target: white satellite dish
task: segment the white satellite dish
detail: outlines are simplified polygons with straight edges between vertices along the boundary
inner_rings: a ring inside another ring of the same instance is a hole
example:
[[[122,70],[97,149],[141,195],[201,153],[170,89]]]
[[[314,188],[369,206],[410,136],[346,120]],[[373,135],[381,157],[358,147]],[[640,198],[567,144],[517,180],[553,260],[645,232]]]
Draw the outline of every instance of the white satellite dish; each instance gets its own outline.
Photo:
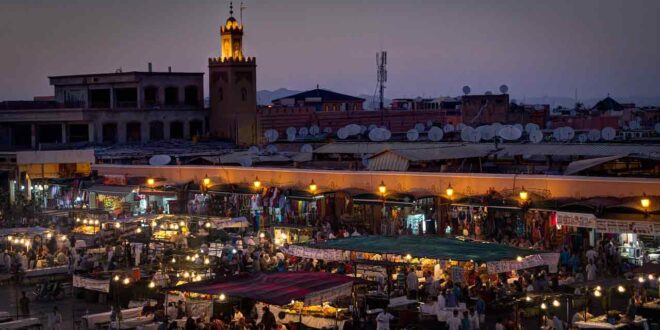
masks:
[[[305,144],[301,147],[300,152],[306,153],[310,153],[313,152],[313,147],[309,144]]]
[[[594,142],[598,141],[601,137],[601,133],[600,130],[595,129],[591,129],[588,133],[588,137],[589,141]]]
[[[273,155],[271,154],[276,154],[278,151],[278,149],[276,145],[271,145],[273,144],[266,146],[266,151],[267,153]]]
[[[368,131],[370,131],[376,129],[378,126],[374,124],[370,124],[368,127]]]
[[[522,124],[518,123],[514,124],[513,126],[517,128],[522,132],[524,132],[524,128]]]
[[[601,136],[604,140],[609,141],[613,141],[616,136],[616,131],[614,128],[610,127],[606,127],[601,130]]]
[[[467,126],[461,131],[461,139],[466,142],[477,142],[481,139],[481,135],[479,131],[471,127]]]
[[[265,131],[264,134],[266,141],[270,143],[274,142],[278,139],[279,135],[278,131],[274,129],[269,129]]]
[[[360,125],[354,124],[350,124],[344,127],[344,128],[347,132],[349,136],[361,134],[361,129]]]
[[[455,131],[456,130],[457,131],[461,131],[467,126],[463,123],[459,123],[456,127]]]
[[[252,146],[246,151],[250,154],[257,154],[259,153],[259,149],[258,146]]]
[[[307,137],[305,136],[309,135],[309,131],[307,127],[301,127],[298,131],[298,135],[301,137]]]
[[[348,138],[349,134],[346,129],[345,127],[341,128],[337,131],[337,136],[338,138],[343,140],[347,138]]]
[[[426,124],[426,128],[429,128],[433,126],[433,121],[431,120],[427,120]]]
[[[379,128],[375,128],[369,131],[368,137],[371,141],[376,142],[382,141],[381,138],[381,129]]]
[[[462,90],[464,95],[469,95],[471,91],[471,88],[470,87],[466,85],[467,86],[463,86]]]
[[[312,125],[309,129],[309,134],[315,136],[319,134],[320,132],[320,128],[316,125]]]
[[[294,137],[297,133],[297,129],[294,127],[288,127],[286,130],[286,135],[289,136],[293,135]]]
[[[160,154],[162,155],[155,155],[149,158],[149,164],[153,166],[161,166],[169,164],[171,162],[172,158],[168,155]]]
[[[562,128],[561,132],[561,136],[562,140],[567,141],[569,141],[573,139],[575,135],[575,132],[573,128],[571,127],[566,126]]]
[[[529,134],[534,131],[540,130],[540,128],[537,124],[533,123],[527,123],[525,126],[525,132],[527,132]]]
[[[391,131],[390,131],[387,129],[383,128],[382,131],[382,136],[384,141],[386,141],[390,139],[391,137]]]
[[[438,128],[440,127],[432,126],[427,133],[427,136],[430,141],[437,142],[441,140],[442,140],[444,133],[443,134],[443,129]]]
[[[586,143],[588,140],[588,135],[585,133],[583,133],[578,135],[578,141],[581,143]]]
[[[417,123],[414,127],[414,129],[418,131],[418,133],[422,133],[425,132],[425,128],[426,128],[424,124],[422,123]]]
[[[253,162],[252,158],[248,156],[244,157],[243,157],[239,160],[239,164],[244,167],[248,167],[252,166]]]
[[[495,131],[496,135],[497,133],[504,125],[500,124],[502,123],[496,122],[492,124],[491,125]]]
[[[505,140],[509,140],[510,141],[519,139],[522,135],[522,130],[518,129],[518,128],[511,125],[505,125],[498,131],[497,135],[503,139]]]
[[[360,125],[360,133],[358,134],[363,134],[367,132],[368,128],[366,126],[362,125]]]
[[[507,85],[504,84],[499,87],[499,91],[503,94],[507,94],[507,93],[509,89]]]
[[[655,132],[660,134],[660,123],[656,123],[654,126]]]
[[[529,134],[529,138],[530,142],[535,143],[540,143],[543,139],[543,135],[542,131],[538,130],[535,130],[530,133]]]
[[[490,95],[494,94],[490,91],[486,91],[485,94],[486,95],[490,96]]]
[[[483,140],[489,140],[493,139],[494,136],[495,138],[495,132],[494,128],[490,125],[483,125],[476,128],[476,130],[480,132],[481,138]]]
[[[410,129],[409,131],[408,129],[406,136],[408,141],[416,141],[419,137],[419,132],[415,129]]]
[[[445,126],[444,124],[443,130],[445,133],[449,133],[454,131],[455,129],[455,127],[451,124],[446,124]]]
[[[333,129],[330,127],[325,127],[323,130],[324,133],[329,134],[333,132]]]

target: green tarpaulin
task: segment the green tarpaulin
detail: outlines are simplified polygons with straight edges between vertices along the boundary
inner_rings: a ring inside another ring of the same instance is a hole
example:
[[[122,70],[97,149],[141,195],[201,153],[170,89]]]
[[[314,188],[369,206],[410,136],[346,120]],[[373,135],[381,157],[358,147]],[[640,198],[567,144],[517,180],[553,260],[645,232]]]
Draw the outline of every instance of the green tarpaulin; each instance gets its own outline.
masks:
[[[475,241],[465,241],[457,239],[431,236],[416,236],[408,235],[397,237],[373,236],[363,236],[329,240],[321,244],[308,245],[311,247],[383,254],[393,254],[405,256],[409,253],[412,257],[450,260],[467,261],[472,260],[482,262],[517,259],[518,255],[522,257],[542,253],[535,250],[512,247],[500,244]]]

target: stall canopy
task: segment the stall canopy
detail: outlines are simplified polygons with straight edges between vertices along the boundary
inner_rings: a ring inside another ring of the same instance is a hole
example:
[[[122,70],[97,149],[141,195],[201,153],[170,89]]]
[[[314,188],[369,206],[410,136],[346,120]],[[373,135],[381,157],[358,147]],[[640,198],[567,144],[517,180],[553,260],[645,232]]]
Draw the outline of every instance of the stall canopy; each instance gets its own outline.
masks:
[[[86,189],[90,192],[94,192],[98,194],[117,196],[125,196],[131,193],[139,187],[137,186],[115,186],[99,184],[95,184],[90,187]]]
[[[6,228],[0,229],[0,237],[23,234],[28,236],[43,235],[49,231],[49,229],[37,226],[38,227],[26,227],[10,228]]]
[[[342,275],[322,272],[287,272],[285,273],[259,273],[239,275],[228,280],[185,284],[174,288],[176,291],[215,295],[223,294],[233,297],[247,298],[269,304],[282,306],[288,304],[293,300],[304,301],[305,305],[318,305],[325,301],[330,301],[338,296],[346,294],[350,295],[352,283],[358,279]]]
[[[473,260],[478,262],[497,261],[507,259],[515,259],[519,256],[523,257],[540,253],[531,249],[525,249],[492,243],[477,241],[472,241],[449,238],[416,236],[409,236],[392,237],[380,236],[362,236],[331,240],[313,247],[332,249],[383,254],[409,255],[413,257],[465,261]]]

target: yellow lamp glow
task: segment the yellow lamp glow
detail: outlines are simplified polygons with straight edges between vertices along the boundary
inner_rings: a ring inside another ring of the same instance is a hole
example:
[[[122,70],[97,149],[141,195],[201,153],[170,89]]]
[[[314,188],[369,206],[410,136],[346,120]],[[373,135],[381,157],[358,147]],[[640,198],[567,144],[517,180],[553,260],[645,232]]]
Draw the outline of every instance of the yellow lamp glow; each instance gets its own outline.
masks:
[[[136,233],[140,234],[141,232],[142,234],[142,230],[139,226],[136,230]]]
[[[184,221],[180,221],[179,224],[179,226],[184,227],[185,226],[185,222]]]
[[[260,238],[264,238],[265,237],[265,233],[261,232],[259,235]]]
[[[542,310],[543,308],[543,310],[547,309],[547,305],[544,303],[543,302],[540,306]]]
[[[126,277],[125,279],[124,277],[123,283],[124,285],[128,285],[130,282],[130,278]]]
[[[530,296],[526,296],[525,300],[528,302],[532,301],[532,298]]]
[[[387,188],[384,182],[385,181],[381,181],[381,183],[378,188],[378,189],[381,194],[385,194],[387,190]]]
[[[211,182],[210,178],[206,177],[203,180],[203,184],[205,187],[209,187],[211,183]]]
[[[172,263],[176,263],[176,258],[173,257],[171,260]]]
[[[118,222],[116,223],[115,224],[115,228],[117,228],[117,229],[121,228],[121,224]]]
[[[223,294],[221,293],[219,297],[219,298],[220,301],[224,301],[226,298],[225,294]]]
[[[598,285],[595,289],[595,290],[600,291],[602,291],[602,289],[600,285]]]
[[[644,283],[645,280],[644,277],[640,276],[638,278],[638,282],[640,283]]]
[[[155,284],[153,281],[151,281],[148,286],[148,287],[152,289],[155,288],[156,285]]]
[[[115,275],[113,278],[114,281],[117,282],[120,280],[120,279],[119,275]]]
[[[649,274],[648,277],[648,279],[652,281],[653,279],[654,281],[654,275],[653,274]]]
[[[595,292],[594,290],[594,296],[597,297],[601,297],[602,295],[601,291],[596,290]]]
[[[647,208],[649,208],[650,204],[650,199],[645,195],[647,194],[643,194],[643,196],[641,200],[640,201],[642,207],[646,209]]]
[[[516,260],[519,262],[522,262],[523,260],[524,259],[520,256],[517,256]]]
[[[524,187],[523,187],[519,194],[519,196],[522,201],[526,201],[528,198],[528,193],[525,189]]]
[[[309,186],[309,191],[313,193],[316,192],[317,188],[317,186],[313,179]]]
[[[554,307],[559,307],[560,305],[560,303],[556,298],[552,303]]]
[[[450,183],[446,189],[446,194],[448,197],[452,197],[454,192],[454,190],[451,185]]]
[[[148,178],[147,180],[147,184],[150,186],[154,186],[155,182],[155,179],[153,178]]]
[[[622,286],[620,284],[617,289],[618,291],[618,292],[623,293],[627,290],[624,289],[626,288]]]
[[[205,258],[204,260],[204,264],[206,265],[210,264],[210,259],[209,258]]]
[[[211,227],[211,223],[210,222],[206,222],[204,226],[207,228],[210,228]]]
[[[253,183],[253,186],[258,189],[259,188],[261,187],[261,182],[258,177],[256,177]]]

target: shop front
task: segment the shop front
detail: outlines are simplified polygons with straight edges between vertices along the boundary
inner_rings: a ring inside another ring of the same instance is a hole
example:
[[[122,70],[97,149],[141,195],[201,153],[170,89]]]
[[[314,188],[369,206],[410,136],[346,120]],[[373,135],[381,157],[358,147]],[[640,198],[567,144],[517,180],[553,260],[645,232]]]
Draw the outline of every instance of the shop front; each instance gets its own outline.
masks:
[[[117,185],[95,184],[86,189],[89,197],[88,205],[89,209],[101,209],[109,211],[116,217],[128,217],[139,212],[139,199],[137,195],[138,186],[128,185]]]
[[[415,200],[412,195],[392,192],[379,195],[374,193],[364,192],[358,192],[351,195],[352,209],[351,218],[360,220],[355,225],[355,227],[362,227],[369,232],[375,232],[385,235],[395,235],[400,232],[412,232],[419,229],[419,226],[425,226],[425,217],[419,216],[410,218],[410,223],[408,217],[412,212],[415,206]],[[417,224],[417,228],[412,227]]]

